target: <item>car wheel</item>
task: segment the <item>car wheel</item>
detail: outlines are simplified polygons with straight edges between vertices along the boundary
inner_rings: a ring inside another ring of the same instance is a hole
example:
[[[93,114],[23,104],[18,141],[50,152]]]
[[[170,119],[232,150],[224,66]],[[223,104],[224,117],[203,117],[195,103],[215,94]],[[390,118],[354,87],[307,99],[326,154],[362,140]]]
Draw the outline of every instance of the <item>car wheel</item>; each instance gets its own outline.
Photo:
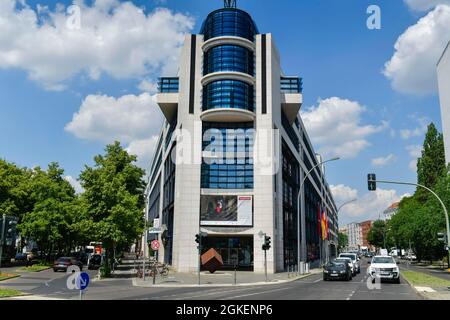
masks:
[[[395,281],[396,284],[400,284],[401,282],[400,277],[398,277]]]
[[[327,281],[328,280],[326,276],[323,276],[323,281]]]
[[[54,268],[53,271],[55,272],[59,271],[58,270]]]

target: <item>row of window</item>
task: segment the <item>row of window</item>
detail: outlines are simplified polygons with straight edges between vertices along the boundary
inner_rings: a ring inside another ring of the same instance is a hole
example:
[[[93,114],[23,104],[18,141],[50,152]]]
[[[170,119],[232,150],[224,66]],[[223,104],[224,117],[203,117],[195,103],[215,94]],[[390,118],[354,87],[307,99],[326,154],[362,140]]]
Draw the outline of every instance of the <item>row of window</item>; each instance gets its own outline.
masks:
[[[203,111],[219,108],[231,108],[242,109],[254,112],[254,87],[244,82],[235,80],[222,80],[213,82],[204,87],[203,96]]]
[[[254,75],[254,56],[253,52],[244,47],[233,45],[222,45],[211,48],[204,56],[204,60],[203,71],[204,75],[215,72],[219,72],[230,71],[246,73],[252,76]]]
[[[242,10],[225,8],[210,13],[201,28],[201,32],[204,36],[205,41],[214,37],[227,36],[235,36],[245,38],[253,42],[255,36],[258,32],[257,28],[250,15]]]

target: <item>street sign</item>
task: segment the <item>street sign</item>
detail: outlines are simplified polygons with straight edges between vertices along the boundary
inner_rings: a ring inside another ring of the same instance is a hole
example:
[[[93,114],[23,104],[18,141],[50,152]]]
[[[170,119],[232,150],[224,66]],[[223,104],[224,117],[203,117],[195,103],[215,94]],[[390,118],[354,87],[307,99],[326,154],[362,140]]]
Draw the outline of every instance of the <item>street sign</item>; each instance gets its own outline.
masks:
[[[154,251],[158,251],[160,247],[160,245],[159,241],[155,240],[151,242],[151,247]]]
[[[79,289],[80,290],[84,290],[88,287],[89,283],[89,275],[85,272],[81,272],[79,276],[78,277],[77,282],[77,286]]]
[[[149,228],[148,233],[149,234],[161,234],[163,232],[161,227],[155,228],[157,227],[151,227],[153,228]]]

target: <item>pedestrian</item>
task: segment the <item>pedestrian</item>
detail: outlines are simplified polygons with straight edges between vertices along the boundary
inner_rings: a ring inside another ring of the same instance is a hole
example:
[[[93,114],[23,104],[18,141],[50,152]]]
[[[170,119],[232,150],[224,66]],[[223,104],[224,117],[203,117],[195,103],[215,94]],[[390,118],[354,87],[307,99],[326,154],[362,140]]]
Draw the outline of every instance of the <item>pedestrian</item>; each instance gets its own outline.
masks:
[[[26,267],[28,267],[32,265],[32,260],[31,253],[29,253],[27,254],[26,263]]]

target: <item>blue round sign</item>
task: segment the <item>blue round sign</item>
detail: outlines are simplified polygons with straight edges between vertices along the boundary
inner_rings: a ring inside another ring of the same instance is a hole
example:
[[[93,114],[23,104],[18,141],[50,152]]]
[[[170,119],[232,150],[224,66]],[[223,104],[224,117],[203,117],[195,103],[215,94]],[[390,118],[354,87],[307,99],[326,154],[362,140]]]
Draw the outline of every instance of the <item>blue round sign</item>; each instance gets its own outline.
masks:
[[[80,290],[84,290],[88,287],[89,283],[89,275],[85,272],[81,272],[77,280],[77,286]]]

